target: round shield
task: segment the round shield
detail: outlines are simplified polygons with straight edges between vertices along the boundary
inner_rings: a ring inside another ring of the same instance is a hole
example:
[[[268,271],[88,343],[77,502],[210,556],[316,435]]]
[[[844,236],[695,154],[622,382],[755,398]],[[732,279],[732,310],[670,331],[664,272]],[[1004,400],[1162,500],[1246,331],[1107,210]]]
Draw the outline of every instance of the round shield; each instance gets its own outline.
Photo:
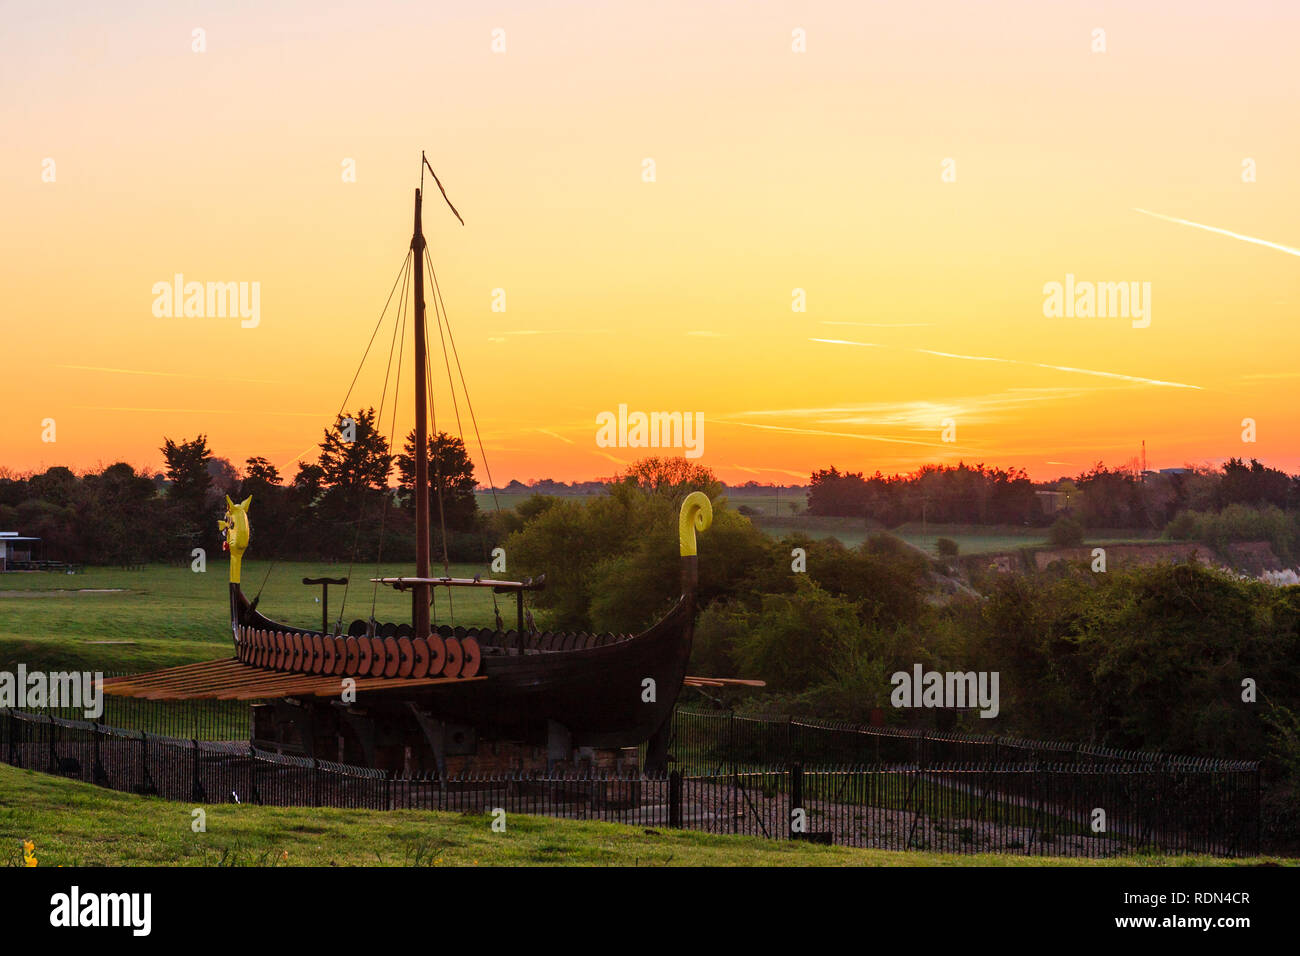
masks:
[[[382,675],[386,667],[386,647],[384,638],[376,636],[371,638],[372,655],[369,676],[374,677],[378,677]]]
[[[353,676],[357,674],[359,668],[360,658],[360,643],[362,639],[353,637],[349,637],[345,640],[346,654],[346,661],[344,670],[344,674],[348,676]]]
[[[427,676],[432,677],[441,676],[446,660],[446,649],[444,639],[437,635],[431,635],[427,640],[429,651],[429,663]]]
[[[404,636],[396,639],[399,660],[397,676],[404,678],[411,676],[414,665],[413,647],[411,638]]]
[[[335,639],[327,635],[321,639],[321,648],[320,667],[317,673],[326,674],[334,674],[335,652]]]
[[[429,674],[430,654],[428,638],[412,638],[411,642],[413,663],[410,674],[412,678],[424,678]]]
[[[341,636],[337,636],[331,639],[334,647],[334,661],[332,672],[333,676],[341,676],[345,674],[347,658],[346,638]]]
[[[460,676],[463,660],[463,650],[460,640],[455,637],[449,637],[444,640],[446,651],[446,658],[442,671],[443,677],[454,678]]]
[[[460,676],[466,678],[477,676],[481,663],[481,650],[477,640],[472,637],[467,637],[461,641],[463,660]]]
[[[397,676],[401,663],[401,657],[397,638],[389,636],[383,639],[385,654],[385,663],[382,676],[390,678]]]

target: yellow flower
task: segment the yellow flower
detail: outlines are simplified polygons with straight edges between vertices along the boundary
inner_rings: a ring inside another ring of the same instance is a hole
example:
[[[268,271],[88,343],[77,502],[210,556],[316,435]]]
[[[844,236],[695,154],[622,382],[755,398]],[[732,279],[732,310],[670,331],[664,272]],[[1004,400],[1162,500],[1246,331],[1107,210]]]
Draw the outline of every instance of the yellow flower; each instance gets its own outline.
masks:
[[[35,845],[33,841],[27,840],[23,842],[23,858],[25,867],[36,867],[38,863],[37,857],[34,855]]]

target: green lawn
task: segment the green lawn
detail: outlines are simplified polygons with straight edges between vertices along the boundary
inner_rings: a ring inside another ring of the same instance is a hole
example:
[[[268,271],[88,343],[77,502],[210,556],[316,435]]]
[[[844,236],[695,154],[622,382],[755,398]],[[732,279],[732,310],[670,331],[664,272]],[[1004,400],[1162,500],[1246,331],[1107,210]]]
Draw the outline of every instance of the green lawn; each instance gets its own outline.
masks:
[[[215,805],[206,807],[206,833],[191,832],[193,805],[131,795],[0,765],[0,862],[19,863],[24,839],[33,841],[39,866],[147,865],[475,865],[758,866],[783,865],[836,866],[1023,866],[1027,865],[1146,866],[1238,865],[1262,862],[1201,857],[1134,856],[1105,860],[1065,859],[986,854],[972,855],[867,850],[601,823],[509,815],[505,833],[493,833],[488,815],[415,811],[374,811]]]
[[[233,650],[229,630],[228,568],[225,558],[210,560],[206,573],[194,573],[189,566],[150,565],[138,571],[91,567],[77,574],[41,572],[0,574],[0,669],[12,669],[21,661],[30,669],[137,671],[218,658]],[[411,596],[369,582],[372,577],[412,574],[410,565],[386,564],[339,564],[300,562],[277,562],[267,579],[268,561],[245,560],[243,572],[244,591],[252,598],[266,580],[258,610],[287,625],[320,628],[319,587],[302,585],[302,577],[350,577],[344,623],[371,615],[373,595],[375,616],[382,621],[410,621]],[[493,596],[489,590],[460,588],[454,593],[454,623],[480,627],[493,623]],[[435,611],[439,623],[448,623],[447,589],[437,589]],[[452,565],[452,575],[470,577],[488,571],[480,565]],[[514,620],[514,601],[509,595],[497,598],[504,621]],[[330,588],[330,620],[336,619],[344,589]]]

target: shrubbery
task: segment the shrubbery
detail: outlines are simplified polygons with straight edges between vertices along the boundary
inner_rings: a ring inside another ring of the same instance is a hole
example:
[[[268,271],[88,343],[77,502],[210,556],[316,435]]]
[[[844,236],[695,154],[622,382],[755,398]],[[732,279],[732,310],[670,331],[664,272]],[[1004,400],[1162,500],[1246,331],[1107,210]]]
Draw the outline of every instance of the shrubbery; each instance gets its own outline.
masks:
[[[1082,525],[1077,519],[1067,516],[1062,516],[1053,523],[1049,530],[1049,542],[1056,547],[1076,547],[1082,545],[1084,537],[1084,530]]]
[[[1285,562],[1293,562],[1300,553],[1300,524],[1295,515],[1289,514],[1271,504],[1258,507],[1231,503],[1220,511],[1185,511],[1178,514],[1166,528],[1166,536],[1172,539],[1202,541],[1221,551],[1232,542],[1255,541],[1268,541],[1276,555]]]

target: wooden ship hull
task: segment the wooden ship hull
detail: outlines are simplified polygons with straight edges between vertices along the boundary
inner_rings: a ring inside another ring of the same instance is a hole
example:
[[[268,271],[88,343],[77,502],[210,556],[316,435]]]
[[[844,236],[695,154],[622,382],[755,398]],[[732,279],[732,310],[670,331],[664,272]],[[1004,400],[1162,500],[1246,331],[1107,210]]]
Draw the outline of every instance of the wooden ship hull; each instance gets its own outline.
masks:
[[[326,677],[331,695],[337,697],[341,678],[359,679],[357,706],[424,710],[436,718],[468,725],[487,737],[535,742],[547,738],[549,724],[558,724],[576,747],[611,748],[636,747],[650,739],[669,720],[685,678],[692,645],[695,610],[693,592],[682,595],[662,618],[641,633],[631,635],[505,631],[490,628],[436,627],[425,641],[441,641],[442,648],[423,649],[407,625],[384,625],[375,634],[338,637],[280,624],[253,609],[237,584],[232,584],[233,624],[236,635],[264,634],[290,648],[275,665],[272,648],[261,650],[261,665],[254,662],[259,651],[237,640],[237,657],[257,670],[303,677],[305,681]],[[295,658],[294,643],[304,647]],[[230,694],[229,681],[219,693]]]

